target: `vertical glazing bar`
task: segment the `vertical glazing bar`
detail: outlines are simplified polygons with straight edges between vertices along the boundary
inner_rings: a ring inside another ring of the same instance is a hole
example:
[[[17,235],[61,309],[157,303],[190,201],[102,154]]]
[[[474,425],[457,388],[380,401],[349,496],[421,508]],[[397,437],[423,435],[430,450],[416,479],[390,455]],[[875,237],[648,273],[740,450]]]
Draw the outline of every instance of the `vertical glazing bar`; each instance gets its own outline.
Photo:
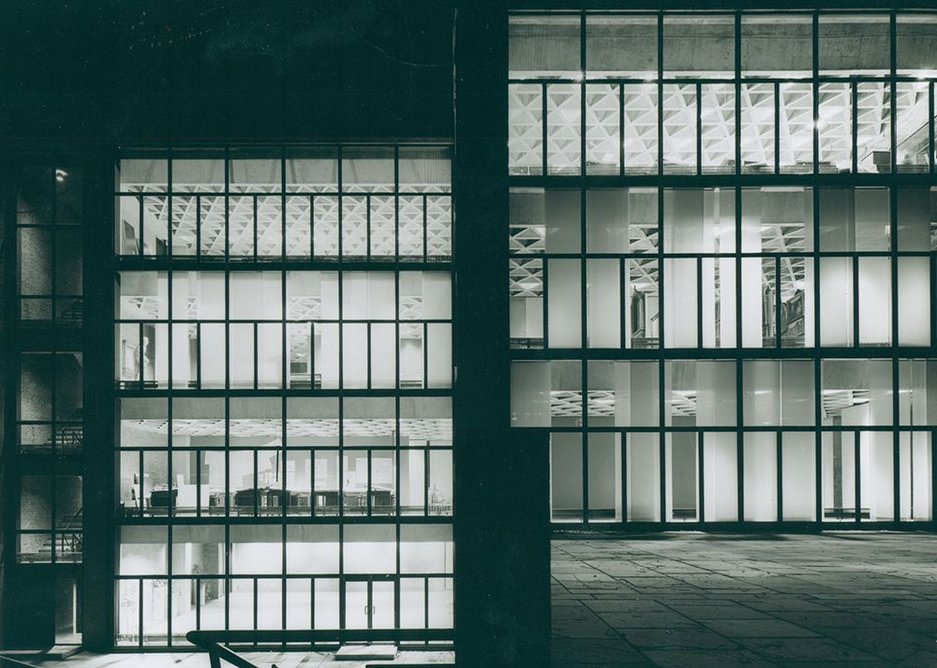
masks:
[[[889,134],[890,174],[897,174],[897,124],[896,120],[897,104],[896,95],[897,91],[896,74],[897,57],[896,52],[896,13],[893,9],[889,14],[889,42],[890,46],[889,61],[889,87],[890,91]]]
[[[310,260],[315,261],[315,234],[316,230],[315,205],[316,196],[314,195],[308,195],[309,207],[308,211],[309,219],[309,254]]]
[[[428,196],[424,193],[422,196],[422,262],[429,262],[428,229]]]
[[[930,455],[931,465],[930,478],[932,491],[937,477],[937,430],[931,430],[928,434],[930,441]],[[937,529],[937,494],[931,492],[931,529]]]
[[[201,241],[202,217],[201,194],[195,194],[196,202],[195,220],[196,236],[196,246],[195,251],[196,261],[201,260]],[[170,243],[171,253],[174,243]]]
[[[337,247],[338,261],[341,265],[344,261],[343,237],[344,235],[343,227],[344,221],[344,196],[345,194],[343,184],[343,164],[344,160],[343,153],[343,147],[339,144],[338,151],[338,179],[339,185],[336,197],[337,203]],[[341,334],[338,339],[341,341]],[[341,281],[338,285],[341,286]]]
[[[696,349],[702,348],[703,344],[702,331],[703,333],[703,317],[704,309],[707,305],[703,304],[703,272],[702,267],[703,257],[695,257],[696,271],[696,313],[697,317],[696,328]],[[717,263],[718,259],[714,257],[712,262]]]
[[[196,344],[195,348],[196,364],[196,368],[195,389],[200,390],[202,389],[202,336],[202,325],[201,321],[195,322],[196,336]]]
[[[550,263],[546,253],[542,257],[542,326],[543,348],[547,352],[550,347],[549,324],[549,267]]]
[[[586,15],[584,12],[579,15],[579,38],[580,60],[580,70],[577,76],[579,82],[580,92],[580,165],[579,172],[580,176],[585,176],[587,171],[587,145],[586,136],[587,132],[586,91],[587,54],[586,41]]]
[[[813,121],[812,136],[813,157],[812,160],[812,171],[815,176],[819,168],[819,84],[818,80],[819,72],[819,12],[814,11],[812,16],[813,64],[812,99],[812,117]]]
[[[702,85],[698,80],[695,84],[695,129],[696,169],[695,173],[699,175],[703,173],[702,146],[701,118],[702,114]]]
[[[861,450],[860,444],[862,433],[858,430],[853,431],[854,483],[855,488],[854,495],[854,521],[857,525],[861,522],[862,506],[861,469],[862,469]]]
[[[775,347],[779,349],[783,347],[782,325],[781,288],[782,275],[781,270],[781,256],[777,254],[774,258],[775,290],[773,297],[774,301]]]
[[[663,122],[664,118],[663,114],[664,98],[663,89],[664,67],[664,14],[661,10],[657,15],[657,61],[658,65],[657,78],[657,175],[663,176],[663,149],[664,141]],[[662,322],[660,327],[661,337],[663,336],[663,327]],[[662,266],[659,273],[663,276]],[[662,219],[659,219],[659,224],[662,225]]]
[[[859,276],[860,268],[859,256],[853,254],[851,258],[852,280],[852,293],[851,297],[852,305],[852,325],[853,339],[851,345],[854,348],[859,348],[861,339],[860,332],[860,316],[859,312],[861,304],[859,296],[860,286]]]
[[[627,266],[628,260],[624,257],[619,257],[619,269],[618,273],[619,287],[619,348],[623,350],[631,347],[628,333],[627,324],[629,318],[627,309],[628,301],[628,297],[624,287],[627,285]]]
[[[252,258],[255,263],[259,259],[258,239],[258,226],[259,222],[258,217],[258,197],[255,193],[252,197],[252,211],[253,249]]]
[[[743,420],[743,411],[744,407],[742,401],[736,401],[736,468],[737,490],[737,521],[741,523],[745,518],[744,438],[744,434],[742,430]],[[736,387],[737,391],[743,387],[742,366],[742,361],[736,358]]]
[[[421,389],[428,389],[429,385],[429,375],[428,371],[429,363],[429,354],[428,323],[424,321],[421,325],[422,329],[423,351],[422,349],[423,359],[423,368],[422,372]]]
[[[851,136],[850,140],[851,162],[851,171],[854,175],[858,173],[858,85],[856,81],[851,81],[849,85],[851,109]],[[893,88],[890,95],[894,96],[894,90]]]
[[[928,118],[927,122],[928,130],[928,159],[929,171],[933,174],[935,167],[935,102],[934,98],[935,94],[935,83],[932,79],[928,84]]]
[[[628,474],[629,472],[627,464],[628,442],[627,444],[628,432],[620,432],[620,465],[621,487],[621,504],[622,512],[620,522],[623,528],[628,521],[629,504],[628,503]]]
[[[548,108],[548,85],[542,82],[541,87],[541,139],[542,143],[541,154],[542,169],[541,173],[545,178],[548,174]]]
[[[783,504],[783,439],[781,431],[776,431],[776,481],[777,495],[776,518],[779,522],[784,521]]]
[[[582,502],[582,506],[580,522],[585,523],[589,523],[591,516],[589,501],[589,458],[588,447],[589,431],[583,427],[580,448],[581,448],[580,455],[582,474],[581,486]],[[582,404],[586,404],[585,396]]]
[[[779,82],[773,82],[773,89],[774,114],[773,121],[774,145],[774,159],[773,174],[780,174],[780,155],[781,151],[780,132],[780,105],[781,91]],[[741,127],[741,119],[739,119],[739,127]]]
[[[144,644],[143,640],[144,620],[144,607],[143,603],[144,581],[142,578],[138,580],[138,614],[137,627],[138,645],[141,649]]]
[[[136,197],[139,205],[139,212],[140,238],[138,241],[138,247],[136,251],[137,258],[142,258],[144,254],[145,238],[145,212],[144,197],[142,194]],[[53,279],[53,286],[54,284],[54,277]]]
[[[697,460],[698,502],[697,519],[700,524],[704,524],[707,521],[705,509],[706,507],[705,502],[706,498],[705,493],[705,455],[704,457],[705,437],[704,432],[700,431],[697,434]]]
[[[624,84],[620,82],[617,85],[619,94],[618,105],[618,115],[619,139],[618,148],[619,154],[618,158],[619,162],[619,167],[618,172],[619,176],[623,176],[625,172],[625,143],[626,131],[624,119],[624,101],[625,97],[624,92]]]
[[[734,17],[734,115],[735,121],[734,126],[735,130],[733,138],[735,162],[735,168],[733,172],[736,177],[736,189],[739,185],[738,177],[741,173],[742,169],[741,161],[742,109],[741,69],[742,49],[741,41],[742,37],[742,16],[741,12],[736,11]],[[697,126],[698,133],[702,134],[701,126]],[[741,248],[737,246],[736,253],[741,252]],[[777,145],[775,145],[775,152],[777,155]],[[739,341],[736,346],[742,345]]]

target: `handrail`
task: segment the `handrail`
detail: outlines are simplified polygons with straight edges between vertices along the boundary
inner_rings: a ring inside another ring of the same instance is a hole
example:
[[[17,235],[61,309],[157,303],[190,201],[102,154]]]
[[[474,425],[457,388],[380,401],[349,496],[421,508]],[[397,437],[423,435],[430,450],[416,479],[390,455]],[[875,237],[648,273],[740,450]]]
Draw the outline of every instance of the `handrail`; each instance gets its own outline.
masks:
[[[55,529],[58,531],[66,531],[72,528],[75,521],[82,515],[83,507],[78,509],[76,513],[69,517],[64,525]]]
[[[191,631],[186,634],[186,639],[194,645],[208,652],[212,668],[221,668],[221,659],[238,668],[261,668],[226,646],[233,643],[256,644],[270,644],[303,643],[311,645],[317,642],[328,642],[339,643],[350,641],[452,641],[453,631],[444,629],[407,629],[363,630],[287,630]]]

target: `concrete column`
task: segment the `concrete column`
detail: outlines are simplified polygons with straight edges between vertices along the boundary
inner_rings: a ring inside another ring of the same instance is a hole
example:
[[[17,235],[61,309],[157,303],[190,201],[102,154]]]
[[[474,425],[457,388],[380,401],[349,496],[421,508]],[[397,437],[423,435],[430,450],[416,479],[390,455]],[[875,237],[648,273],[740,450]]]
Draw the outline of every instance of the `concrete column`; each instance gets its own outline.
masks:
[[[456,11],[455,154],[454,208],[458,222],[455,228],[455,294],[454,315],[456,381],[454,389],[455,625],[457,662],[466,666],[549,666],[550,619],[548,483],[548,443],[544,433],[510,428],[509,415],[510,360],[508,315],[507,172],[507,14],[501,2],[483,0],[459,4]]]

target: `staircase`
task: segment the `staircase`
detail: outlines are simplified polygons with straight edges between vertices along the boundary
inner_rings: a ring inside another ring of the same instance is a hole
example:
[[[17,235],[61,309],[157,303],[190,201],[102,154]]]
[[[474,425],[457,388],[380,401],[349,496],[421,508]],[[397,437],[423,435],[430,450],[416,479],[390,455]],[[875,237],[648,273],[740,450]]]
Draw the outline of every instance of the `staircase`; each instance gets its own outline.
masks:
[[[58,427],[53,435],[41,444],[21,446],[21,452],[35,454],[50,454],[54,451],[60,454],[80,453],[83,445],[83,431],[82,412],[79,408],[65,422]]]
[[[82,561],[83,544],[82,521],[82,509],[79,509],[75,514],[69,517],[58,525],[53,533],[45,536],[41,545],[34,551],[20,554],[18,560],[22,563],[48,563],[52,562],[54,548],[56,563],[78,563]]]
[[[78,327],[82,326],[83,322],[83,300],[77,297],[73,302],[66,307],[58,316],[58,323],[65,326]]]

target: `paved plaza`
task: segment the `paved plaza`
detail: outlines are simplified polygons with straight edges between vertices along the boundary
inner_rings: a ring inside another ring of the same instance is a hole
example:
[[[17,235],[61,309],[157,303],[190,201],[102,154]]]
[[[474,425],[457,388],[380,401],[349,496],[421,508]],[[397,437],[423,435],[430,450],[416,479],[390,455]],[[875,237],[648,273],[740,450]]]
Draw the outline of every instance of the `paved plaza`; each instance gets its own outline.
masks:
[[[572,532],[552,543],[553,666],[770,666],[847,664],[851,666],[937,666],[937,535],[924,533],[832,532],[816,535],[667,533],[638,536],[611,535],[598,538]]]
[[[568,532],[552,543],[553,665],[566,667],[629,666],[827,666],[835,663],[853,666],[937,666],[937,535],[927,533],[829,532],[819,535],[667,533],[629,536],[618,534],[599,535]],[[76,656],[63,663],[42,664],[90,668],[200,667],[209,665],[205,654],[179,654]],[[281,668],[355,666],[348,662],[334,662],[328,653],[250,654],[263,667],[276,662]],[[397,663],[451,661],[451,653],[402,653]]]

